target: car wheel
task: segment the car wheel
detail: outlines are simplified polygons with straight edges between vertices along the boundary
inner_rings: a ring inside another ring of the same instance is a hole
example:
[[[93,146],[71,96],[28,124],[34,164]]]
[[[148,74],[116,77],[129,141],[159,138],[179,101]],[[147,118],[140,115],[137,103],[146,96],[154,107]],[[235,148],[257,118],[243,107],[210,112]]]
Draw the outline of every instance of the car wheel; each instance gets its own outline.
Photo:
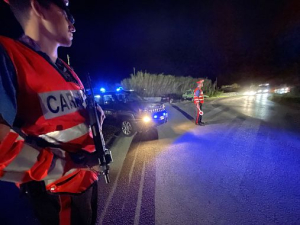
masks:
[[[131,122],[127,120],[123,121],[122,121],[121,125],[122,133],[126,136],[131,136],[135,133],[134,128]]]

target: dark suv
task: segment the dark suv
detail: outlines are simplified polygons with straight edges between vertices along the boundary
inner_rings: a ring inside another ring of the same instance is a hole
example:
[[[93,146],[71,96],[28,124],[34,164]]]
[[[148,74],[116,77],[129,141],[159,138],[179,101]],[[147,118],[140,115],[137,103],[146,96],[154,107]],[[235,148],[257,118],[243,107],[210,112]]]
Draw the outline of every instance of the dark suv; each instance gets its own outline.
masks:
[[[168,119],[168,114],[163,103],[152,103],[147,101],[140,96],[134,91],[130,91],[120,90],[122,91],[99,93],[95,93],[95,99],[97,103],[101,106],[106,116],[105,123],[116,126],[121,128],[123,134],[127,136],[132,136],[135,132],[139,132],[146,131],[150,128],[156,126],[166,123]]]

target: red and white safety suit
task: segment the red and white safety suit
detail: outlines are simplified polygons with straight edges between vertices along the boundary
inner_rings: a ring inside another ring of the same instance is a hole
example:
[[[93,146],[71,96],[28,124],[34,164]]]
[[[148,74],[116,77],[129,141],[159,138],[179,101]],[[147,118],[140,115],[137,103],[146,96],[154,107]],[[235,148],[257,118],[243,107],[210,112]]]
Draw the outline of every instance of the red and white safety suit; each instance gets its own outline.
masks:
[[[202,104],[204,103],[204,99],[203,90],[202,92],[201,88],[197,87],[194,91],[194,103],[196,107],[196,115],[195,124],[198,124],[202,122],[202,117],[203,113],[202,108]]]

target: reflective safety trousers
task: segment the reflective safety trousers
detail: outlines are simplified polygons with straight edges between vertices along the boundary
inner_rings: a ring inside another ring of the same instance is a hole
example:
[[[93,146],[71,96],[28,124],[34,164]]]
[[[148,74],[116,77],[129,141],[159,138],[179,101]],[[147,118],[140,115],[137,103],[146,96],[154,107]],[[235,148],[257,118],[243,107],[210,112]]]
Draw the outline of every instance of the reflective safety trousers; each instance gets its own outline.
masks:
[[[47,190],[53,193],[80,193],[84,191],[89,187],[98,179],[96,173],[89,170],[81,169],[75,169],[68,152],[82,149],[89,152],[95,151],[93,141],[89,131],[89,127],[86,120],[87,116],[84,99],[83,86],[79,79],[73,70],[64,63],[77,82],[67,82],[58,69],[44,58],[36,52],[19,42],[5,37],[0,37],[0,43],[7,52],[15,68],[17,79],[17,114],[15,119],[15,123],[23,134],[42,138],[51,143],[58,143],[65,148],[52,148],[46,147],[38,149],[28,144],[13,129],[0,144],[0,180],[8,181],[18,183],[23,183],[34,180],[45,180]]]

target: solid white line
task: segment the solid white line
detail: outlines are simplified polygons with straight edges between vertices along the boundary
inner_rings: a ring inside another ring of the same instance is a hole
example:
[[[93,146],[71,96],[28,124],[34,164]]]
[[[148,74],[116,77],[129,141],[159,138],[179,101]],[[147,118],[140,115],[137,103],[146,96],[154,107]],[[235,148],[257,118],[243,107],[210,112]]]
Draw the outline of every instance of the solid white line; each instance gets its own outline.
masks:
[[[135,213],[134,225],[138,225],[139,223],[140,215],[142,200],[143,191],[145,175],[145,163],[144,161],[142,171],[140,184],[139,188],[137,204],[136,208]]]
[[[114,183],[107,199],[103,210],[100,217],[100,223],[98,224],[103,224],[103,221],[105,216],[107,212],[107,210],[112,200],[112,199],[117,187],[120,175],[122,171],[122,166],[121,168],[118,172]],[[137,154],[135,156],[134,163],[133,161],[132,166],[130,174],[130,178],[131,180],[131,176]],[[137,145],[136,151],[137,153],[141,142],[139,142],[138,147]],[[130,184],[130,179],[129,182]],[[126,156],[125,157],[126,159]]]
[[[135,165],[136,160],[140,145],[141,142],[141,140],[136,148],[136,150],[133,162],[130,169],[129,176],[129,182],[128,183],[130,184],[132,177],[133,170]]]
[[[110,192],[106,202],[103,210],[100,217],[100,223],[98,224],[103,224],[103,221],[105,216],[107,212],[107,210],[112,200],[114,194],[116,190],[116,188],[118,184],[119,178],[122,170],[120,169],[116,177],[116,179],[114,183],[111,191]]]

